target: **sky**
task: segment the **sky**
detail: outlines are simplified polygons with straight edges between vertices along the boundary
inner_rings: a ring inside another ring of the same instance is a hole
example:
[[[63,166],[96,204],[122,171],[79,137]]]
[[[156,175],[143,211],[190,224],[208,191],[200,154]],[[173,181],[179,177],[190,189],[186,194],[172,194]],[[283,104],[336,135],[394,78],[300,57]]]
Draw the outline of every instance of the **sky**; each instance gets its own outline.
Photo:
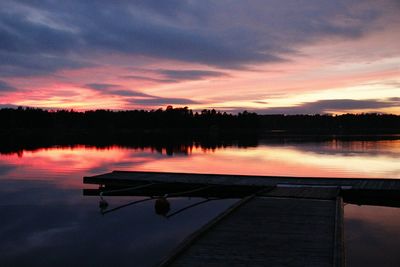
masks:
[[[137,0],[133,1],[115,0],[74,0],[64,1],[42,0],[1,0],[0,5],[0,107],[30,106],[43,108],[84,110],[93,109],[159,109],[169,105],[197,110],[213,108],[234,113],[246,110],[264,114],[294,114],[378,112],[400,114],[400,0],[248,0],[200,0]]]

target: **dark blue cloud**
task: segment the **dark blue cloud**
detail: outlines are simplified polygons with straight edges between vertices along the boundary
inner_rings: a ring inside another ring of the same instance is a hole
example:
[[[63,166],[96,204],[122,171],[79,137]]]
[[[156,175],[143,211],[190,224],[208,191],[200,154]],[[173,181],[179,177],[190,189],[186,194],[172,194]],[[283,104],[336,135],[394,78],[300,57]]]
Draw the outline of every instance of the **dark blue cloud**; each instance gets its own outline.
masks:
[[[161,78],[155,78],[146,76],[136,75],[130,75],[120,76],[121,78],[128,79],[142,80],[157,83],[177,83],[182,81],[195,80],[200,80],[208,78],[217,77],[230,76],[224,72],[219,71],[199,70],[185,70],[163,69],[159,69],[155,70],[145,70],[157,76],[161,76]]]
[[[13,52],[4,52],[0,50],[0,77],[30,76],[45,75],[52,74],[57,71],[61,70],[70,69],[78,69],[83,67],[87,67],[94,66],[95,64],[87,62],[66,57],[62,55],[52,54],[43,54],[37,53],[29,54],[25,54]]]
[[[351,110],[360,110],[367,109],[365,110],[378,109],[392,107],[400,107],[400,98],[390,98],[388,99],[374,99],[364,100],[344,99],[322,100],[317,101],[313,102],[308,102],[300,104],[296,106],[284,107],[277,107],[255,110],[257,112],[263,114],[319,114],[332,112],[336,111]]]
[[[0,51],[15,52],[24,54],[37,53],[67,52],[77,48],[77,44],[75,39],[76,35],[71,32],[64,30],[51,27],[51,25],[47,25],[39,22],[35,23],[27,17],[13,12],[8,13],[3,11],[1,14],[1,25],[0,38],[3,42],[0,42]]]
[[[0,93],[3,92],[10,92],[15,91],[18,89],[14,87],[7,83],[7,82],[0,80]]]
[[[157,72],[163,75],[167,78],[175,80],[181,80],[179,81],[186,80],[200,80],[205,78],[226,76],[228,75],[223,72],[215,71],[195,70],[158,70]]]
[[[97,90],[107,90],[121,87],[119,85],[103,83],[88,83],[90,84],[85,84],[83,87],[92,89]]]
[[[128,90],[123,89],[119,90],[114,90],[110,92],[111,94],[116,95],[122,96],[139,97],[151,97],[150,95],[140,92],[132,90]]]
[[[15,2],[3,1],[0,5],[0,76],[4,77],[11,76],[20,76],[45,75],[54,72],[58,70],[79,68],[93,65],[74,58],[68,55],[71,51],[77,51],[79,47],[79,43],[76,34],[59,28],[55,28],[51,25],[47,25],[39,20],[40,16],[36,14],[28,14],[34,11]],[[35,21],[35,15],[37,20],[39,21]]]
[[[175,60],[225,68],[244,68],[252,64],[282,61],[295,52],[298,46],[324,37],[335,36],[346,38],[358,38],[367,32],[372,26],[375,20],[383,16],[389,0],[377,3],[358,0],[338,1],[302,0],[287,3],[276,0],[263,1],[257,0],[249,2],[225,0],[217,1],[177,1],[122,1],[79,1],[21,0],[15,1],[5,0],[0,2],[0,75],[8,76],[45,75],[59,70],[92,66],[93,62],[101,64],[94,55],[100,53],[116,53],[132,55],[141,55],[154,58]]]
[[[153,96],[153,97],[146,98],[132,99],[128,102],[132,104],[137,104],[149,106],[168,105],[172,105],[174,104],[181,105],[198,104],[199,102],[190,99],[182,98],[173,98],[157,97]]]
[[[107,95],[125,96],[134,97],[153,97],[153,96],[137,91],[127,89],[121,86],[116,84],[100,83],[90,83],[82,86],[82,87],[86,88],[91,89],[102,94]]]
[[[149,106],[168,105],[176,104],[181,105],[195,104],[199,102],[190,99],[180,98],[175,98],[161,97],[144,93],[137,91],[125,88],[123,86],[115,84],[99,83],[90,83],[82,86],[86,88],[91,89],[101,94],[106,95],[122,96],[128,104],[132,104]]]
[[[137,75],[122,75],[124,76],[119,76],[120,78],[127,79],[141,80],[146,81],[157,83],[173,83],[177,82],[177,80],[171,79],[161,79],[149,77]]]

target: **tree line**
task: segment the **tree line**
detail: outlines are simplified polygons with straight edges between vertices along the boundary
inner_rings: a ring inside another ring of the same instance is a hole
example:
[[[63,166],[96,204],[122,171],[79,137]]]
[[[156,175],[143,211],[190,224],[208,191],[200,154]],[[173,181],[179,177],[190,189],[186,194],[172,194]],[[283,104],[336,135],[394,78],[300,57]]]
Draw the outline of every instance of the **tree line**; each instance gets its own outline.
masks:
[[[169,105],[166,109],[148,110],[125,110],[121,111],[103,110],[92,110],[81,112],[70,110],[46,110],[38,108],[6,108],[0,109],[0,123],[2,131],[28,130],[95,131],[162,131],[177,130],[218,132],[235,131],[249,131],[294,132],[301,132],[308,133],[317,132],[340,133],[354,132],[365,133],[371,132],[390,133],[400,133],[400,116],[396,115],[372,113],[362,114],[322,115],[262,115],[246,111],[236,114],[217,111],[213,109],[196,112],[186,107],[182,108],[174,108]]]

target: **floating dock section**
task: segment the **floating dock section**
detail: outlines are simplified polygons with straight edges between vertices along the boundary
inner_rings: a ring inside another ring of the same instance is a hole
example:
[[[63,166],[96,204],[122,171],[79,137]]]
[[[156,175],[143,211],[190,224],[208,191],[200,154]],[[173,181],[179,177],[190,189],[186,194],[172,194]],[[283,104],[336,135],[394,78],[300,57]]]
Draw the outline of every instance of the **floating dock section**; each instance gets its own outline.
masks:
[[[345,261],[343,233],[343,202],[351,203],[400,207],[400,180],[392,179],[326,178],[225,175],[145,172],[126,172],[116,171],[111,173],[84,178],[84,183],[101,185],[99,189],[84,189],[84,195],[131,195],[154,196],[174,195],[185,196],[219,197],[223,198],[236,197],[241,199],[234,205],[187,238],[170,256],[162,261],[158,266],[227,266],[231,267],[240,266],[344,266]]]

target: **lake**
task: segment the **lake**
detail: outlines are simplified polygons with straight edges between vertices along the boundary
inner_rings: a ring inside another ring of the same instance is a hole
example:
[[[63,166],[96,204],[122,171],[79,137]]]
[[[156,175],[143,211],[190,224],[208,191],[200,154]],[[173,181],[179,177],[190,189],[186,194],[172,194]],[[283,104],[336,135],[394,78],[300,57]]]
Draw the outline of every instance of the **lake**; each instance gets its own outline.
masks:
[[[233,204],[237,199],[217,200],[203,203],[167,219],[154,212],[154,200],[149,200],[102,215],[99,209],[99,198],[94,196],[82,196],[82,189],[91,187],[82,183],[82,177],[118,170],[128,170],[261,175],[328,177],[400,178],[400,139],[347,140],[331,138],[323,141],[303,140],[260,140],[254,144],[230,144],[206,145],[197,143],[150,147],[123,147],[111,145],[93,146],[78,145],[68,146],[58,146],[2,152],[0,156],[0,206],[2,213],[0,224],[0,261],[2,266],[69,266],[73,265],[94,266],[152,266],[170,253],[183,239]],[[400,209],[383,207],[345,205],[345,226],[346,260],[349,266],[400,266],[400,257],[398,251],[400,244]],[[199,198],[172,198],[171,210],[176,211],[204,200]],[[141,197],[106,197],[111,208],[139,200],[146,200]]]

